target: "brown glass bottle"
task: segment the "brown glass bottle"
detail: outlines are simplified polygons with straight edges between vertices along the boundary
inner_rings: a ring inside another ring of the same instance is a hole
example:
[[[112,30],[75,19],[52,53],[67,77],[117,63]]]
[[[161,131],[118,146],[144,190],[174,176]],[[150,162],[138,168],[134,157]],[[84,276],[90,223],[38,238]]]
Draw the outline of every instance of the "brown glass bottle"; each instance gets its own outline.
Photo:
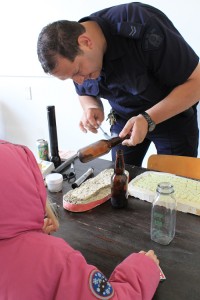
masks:
[[[78,150],[77,154],[80,161],[84,163],[88,162],[103,155],[108,153],[113,147],[119,144],[128,137],[122,138],[118,137],[114,137],[108,140],[103,140],[105,139],[100,140],[85,147]]]
[[[125,173],[125,167],[123,154],[123,150],[119,149],[121,150],[117,150],[116,154],[116,158],[114,170],[114,173],[111,178],[111,203],[113,207],[118,208],[122,208],[127,206],[128,200],[128,178],[126,174]]]

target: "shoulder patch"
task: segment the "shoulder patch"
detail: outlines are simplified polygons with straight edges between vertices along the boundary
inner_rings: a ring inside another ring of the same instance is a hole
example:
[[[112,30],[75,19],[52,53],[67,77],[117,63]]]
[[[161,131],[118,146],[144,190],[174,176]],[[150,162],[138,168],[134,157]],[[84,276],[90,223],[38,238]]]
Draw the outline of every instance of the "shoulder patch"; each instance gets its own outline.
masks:
[[[132,39],[136,39],[140,38],[140,36],[142,28],[142,24],[130,22],[118,22],[117,25],[117,34],[118,34],[125,37]]]
[[[143,49],[146,50],[153,50],[158,49],[163,42],[164,38],[164,37],[160,29],[156,26],[151,26],[146,32],[144,35],[143,40]]]
[[[89,285],[90,289],[94,296],[96,296],[97,299],[107,300],[112,298],[114,294],[114,291],[111,285],[108,281],[106,277],[99,271],[97,270],[93,270],[90,275],[89,278]]]

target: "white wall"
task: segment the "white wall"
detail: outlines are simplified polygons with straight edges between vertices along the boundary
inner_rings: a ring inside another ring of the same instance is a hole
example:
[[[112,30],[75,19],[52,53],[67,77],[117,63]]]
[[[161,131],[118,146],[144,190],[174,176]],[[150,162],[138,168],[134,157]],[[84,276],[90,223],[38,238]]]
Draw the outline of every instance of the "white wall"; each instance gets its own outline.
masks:
[[[44,74],[37,59],[36,50],[37,38],[41,28],[50,22],[60,19],[78,20],[80,18],[102,8],[122,3],[126,3],[127,1],[112,0],[108,1],[103,0],[99,1],[89,0],[85,1],[79,0],[75,0],[71,2],[64,0],[36,0],[32,1],[18,0],[6,0],[0,7],[0,34],[1,38],[0,65],[0,138],[27,145],[36,155],[36,140],[39,138],[49,139],[46,112],[46,105],[55,105],[57,125],[59,148],[75,150],[102,137],[102,134],[95,135],[90,133],[84,134],[78,129],[78,123],[81,115],[81,111],[73,85],[71,81],[60,81]],[[182,0],[167,1],[163,0],[147,1],[142,1],[143,2],[153,5],[162,10],[168,15],[185,38],[189,42],[199,56],[200,54],[200,36],[198,23],[200,3],[196,0],[191,0],[183,4]],[[109,129],[108,123],[104,121],[103,128],[108,131]],[[109,105],[104,101],[106,114],[109,110]],[[152,146],[148,154],[155,152],[155,148]],[[104,157],[110,160],[110,154]],[[143,165],[146,165],[146,158]]]

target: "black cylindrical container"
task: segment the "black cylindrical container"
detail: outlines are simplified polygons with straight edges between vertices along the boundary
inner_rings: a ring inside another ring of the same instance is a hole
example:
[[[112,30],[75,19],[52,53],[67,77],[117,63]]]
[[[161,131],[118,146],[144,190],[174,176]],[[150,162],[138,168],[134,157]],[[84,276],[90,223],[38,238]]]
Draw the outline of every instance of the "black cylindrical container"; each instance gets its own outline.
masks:
[[[61,164],[61,160],[59,154],[58,147],[57,130],[55,112],[55,106],[47,106],[47,116],[49,132],[50,146],[50,161],[54,163],[55,168],[56,168]]]

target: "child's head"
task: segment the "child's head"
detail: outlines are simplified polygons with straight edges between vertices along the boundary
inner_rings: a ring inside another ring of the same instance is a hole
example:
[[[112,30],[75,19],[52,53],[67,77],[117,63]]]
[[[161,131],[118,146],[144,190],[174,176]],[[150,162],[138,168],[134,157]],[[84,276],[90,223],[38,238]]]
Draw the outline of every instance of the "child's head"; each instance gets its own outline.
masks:
[[[46,200],[47,196],[43,178],[35,158],[31,151],[27,147],[19,145],[15,145],[4,141],[0,141],[0,189],[1,193],[0,200],[0,239],[13,237],[23,232],[34,230],[38,231],[42,230],[44,223],[44,219],[46,212]],[[50,211],[49,207],[47,214],[48,216]]]

